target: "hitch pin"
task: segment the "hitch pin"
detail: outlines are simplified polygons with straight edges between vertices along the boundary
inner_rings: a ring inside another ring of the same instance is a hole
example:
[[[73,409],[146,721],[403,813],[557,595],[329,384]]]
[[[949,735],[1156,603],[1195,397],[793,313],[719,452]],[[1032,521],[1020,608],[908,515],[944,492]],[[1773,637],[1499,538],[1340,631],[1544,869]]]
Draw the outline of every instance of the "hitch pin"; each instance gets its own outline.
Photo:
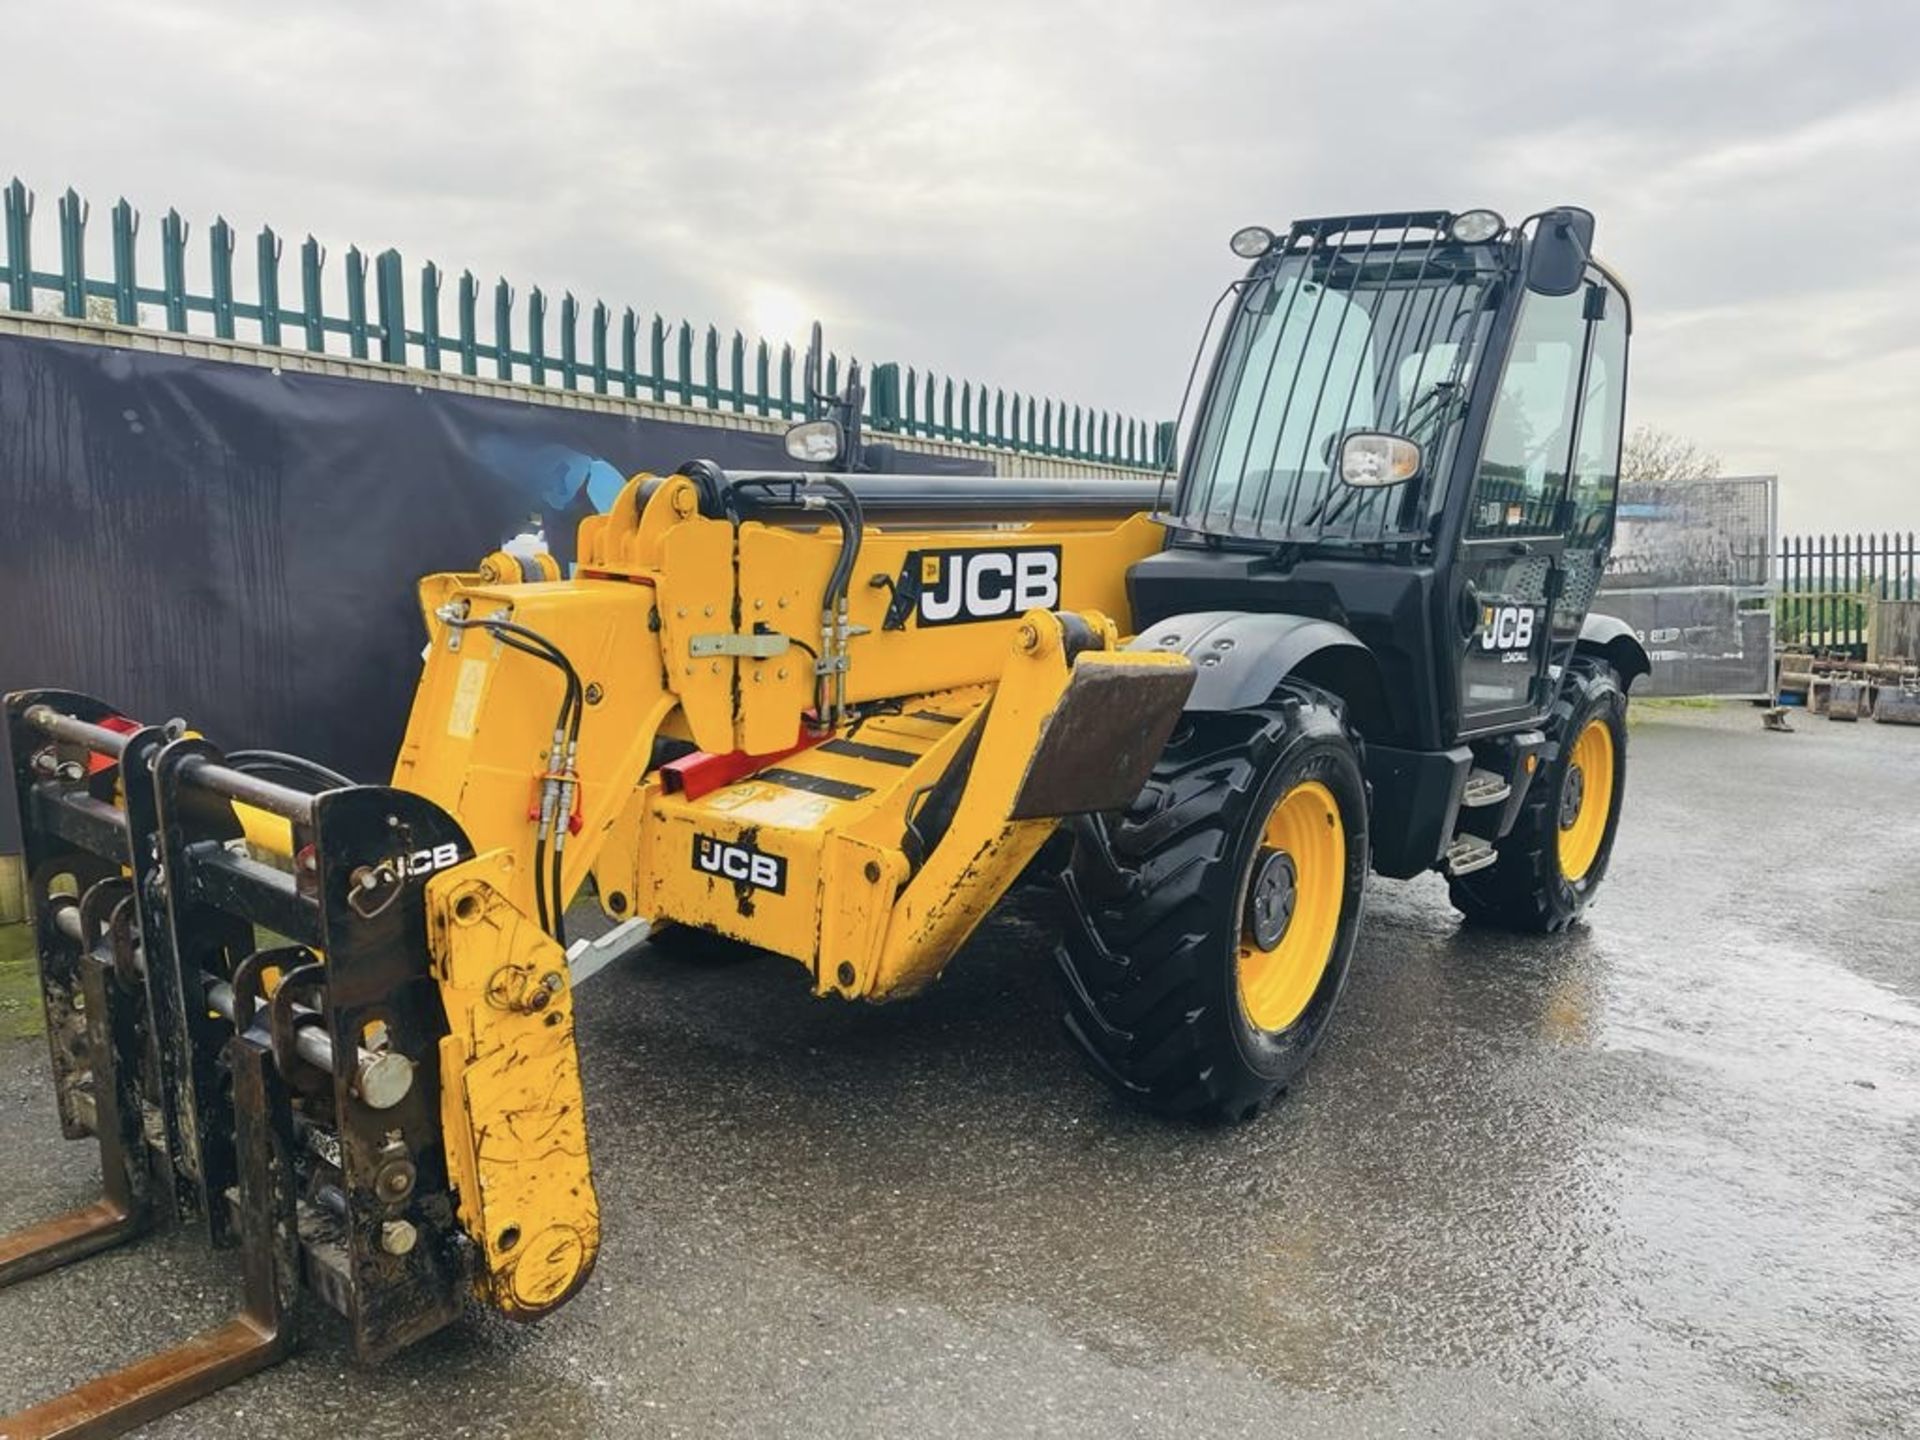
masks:
[[[354,1093],[373,1109],[388,1109],[399,1103],[411,1090],[414,1068],[412,1060],[397,1051],[371,1051],[360,1048],[351,1083]],[[332,1074],[334,1050],[330,1036],[318,1026],[301,1026],[296,1031],[295,1048],[302,1058],[326,1073]],[[52,919],[56,928],[76,945],[84,941],[78,904],[66,903],[53,908]],[[234,1017],[233,987],[228,982],[213,980],[204,989],[209,1006],[232,1024]],[[312,1013],[308,1007],[295,1006],[299,1012]]]
[[[414,1069],[413,1061],[396,1051],[377,1052],[359,1049],[351,1084],[354,1094],[373,1109],[388,1109],[399,1103],[410,1092]],[[327,1031],[315,1026],[300,1026],[295,1032],[295,1049],[301,1057],[325,1073],[333,1073],[334,1047]],[[207,984],[204,994],[210,1007],[230,1022],[234,1022],[234,999],[232,985],[222,980]],[[296,1012],[314,1013],[307,1007],[295,1005]]]

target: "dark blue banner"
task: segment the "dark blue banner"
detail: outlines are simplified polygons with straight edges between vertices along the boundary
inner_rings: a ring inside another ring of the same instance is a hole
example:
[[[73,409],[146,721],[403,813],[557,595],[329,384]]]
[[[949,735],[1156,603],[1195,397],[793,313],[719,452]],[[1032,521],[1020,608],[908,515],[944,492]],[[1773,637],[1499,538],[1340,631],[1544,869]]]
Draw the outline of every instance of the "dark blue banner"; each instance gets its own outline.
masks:
[[[223,747],[262,746],[298,752],[364,780],[385,780],[401,736],[425,637],[413,590],[420,575],[468,568],[515,534],[539,526],[564,565],[579,518],[608,503],[627,475],[706,457],[728,468],[788,468],[778,436],[463,395],[428,387],[314,375],[78,344],[0,336],[0,691],[53,685],[89,692],[148,722],[180,715]],[[980,469],[911,455],[915,471]],[[12,815],[0,816],[0,849],[12,839]]]

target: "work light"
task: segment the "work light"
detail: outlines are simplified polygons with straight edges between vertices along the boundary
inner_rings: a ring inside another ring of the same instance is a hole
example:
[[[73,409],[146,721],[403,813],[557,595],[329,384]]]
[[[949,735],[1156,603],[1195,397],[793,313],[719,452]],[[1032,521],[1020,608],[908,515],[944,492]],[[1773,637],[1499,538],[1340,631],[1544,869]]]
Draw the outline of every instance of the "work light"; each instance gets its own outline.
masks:
[[[1257,259],[1266,254],[1274,246],[1276,236],[1269,228],[1256,225],[1241,228],[1230,237],[1230,248],[1235,255],[1248,260]]]
[[[1450,235],[1454,240],[1464,243],[1480,243],[1493,239],[1506,228],[1503,218],[1494,211],[1487,209],[1474,209],[1455,216],[1450,228]]]

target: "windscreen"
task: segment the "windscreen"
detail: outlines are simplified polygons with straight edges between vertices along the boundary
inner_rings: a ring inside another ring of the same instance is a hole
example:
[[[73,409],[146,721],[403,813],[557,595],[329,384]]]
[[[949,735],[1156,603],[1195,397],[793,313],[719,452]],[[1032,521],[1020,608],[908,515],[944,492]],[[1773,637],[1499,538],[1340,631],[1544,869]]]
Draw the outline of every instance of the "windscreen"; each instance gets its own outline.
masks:
[[[1501,269],[1490,247],[1406,241],[1397,244],[1287,249],[1255,273],[1242,292],[1219,360],[1208,407],[1198,426],[1175,522],[1183,528],[1217,536],[1279,541],[1369,542],[1421,533],[1440,502],[1437,484],[1429,479],[1373,491],[1348,488],[1337,479],[1338,449],[1346,434],[1386,430],[1421,442],[1426,478],[1446,475]]]

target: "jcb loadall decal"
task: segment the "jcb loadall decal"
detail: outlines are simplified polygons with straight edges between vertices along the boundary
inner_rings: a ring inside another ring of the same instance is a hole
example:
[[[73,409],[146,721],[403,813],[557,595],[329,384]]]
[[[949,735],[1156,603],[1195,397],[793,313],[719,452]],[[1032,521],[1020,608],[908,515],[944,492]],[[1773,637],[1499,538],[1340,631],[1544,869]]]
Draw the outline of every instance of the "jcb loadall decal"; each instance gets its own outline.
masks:
[[[1483,606],[1480,642],[1482,650],[1502,651],[1502,663],[1523,663],[1530,652],[1535,633],[1537,614],[1536,608],[1530,605]]]

